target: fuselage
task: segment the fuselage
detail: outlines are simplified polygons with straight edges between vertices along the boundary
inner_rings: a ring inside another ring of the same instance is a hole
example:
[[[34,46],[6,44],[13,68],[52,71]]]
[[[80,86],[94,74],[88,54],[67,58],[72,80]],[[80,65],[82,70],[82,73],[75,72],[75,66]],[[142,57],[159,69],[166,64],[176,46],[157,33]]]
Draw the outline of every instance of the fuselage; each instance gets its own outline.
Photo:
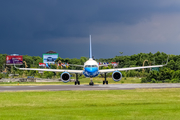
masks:
[[[95,77],[99,75],[99,66],[97,62],[91,58],[89,60],[84,63],[84,69],[83,73],[85,77],[92,77],[90,78]]]

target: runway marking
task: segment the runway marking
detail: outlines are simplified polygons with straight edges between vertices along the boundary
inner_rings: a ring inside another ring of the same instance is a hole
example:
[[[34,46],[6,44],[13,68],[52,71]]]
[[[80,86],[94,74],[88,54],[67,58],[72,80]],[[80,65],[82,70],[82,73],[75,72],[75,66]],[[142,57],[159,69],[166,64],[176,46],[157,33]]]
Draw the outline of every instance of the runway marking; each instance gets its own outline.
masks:
[[[1,87],[4,88],[12,88],[16,86],[0,86],[1,89]]]
[[[27,86],[30,87],[38,87],[36,86]]]

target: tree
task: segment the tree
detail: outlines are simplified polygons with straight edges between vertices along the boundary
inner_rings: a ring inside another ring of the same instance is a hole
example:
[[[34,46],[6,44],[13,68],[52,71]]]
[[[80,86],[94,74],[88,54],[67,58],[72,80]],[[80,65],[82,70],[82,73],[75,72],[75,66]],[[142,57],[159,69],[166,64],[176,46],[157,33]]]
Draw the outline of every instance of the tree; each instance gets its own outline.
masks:
[[[152,70],[148,76],[147,75],[147,80],[152,80],[153,79],[157,80],[161,78],[157,77],[159,76],[159,72],[155,70],[153,72]]]
[[[54,75],[54,73],[52,72],[45,71],[44,74],[46,78],[52,78]]]
[[[167,67],[171,69],[172,70],[176,70],[176,65],[175,67],[176,63],[175,64],[174,60],[170,60],[170,62],[168,62]]]
[[[6,62],[6,54],[0,54],[0,69],[3,70],[3,66]]]
[[[25,61],[28,67],[33,67],[33,61],[32,57],[27,55],[23,55],[23,61]]]

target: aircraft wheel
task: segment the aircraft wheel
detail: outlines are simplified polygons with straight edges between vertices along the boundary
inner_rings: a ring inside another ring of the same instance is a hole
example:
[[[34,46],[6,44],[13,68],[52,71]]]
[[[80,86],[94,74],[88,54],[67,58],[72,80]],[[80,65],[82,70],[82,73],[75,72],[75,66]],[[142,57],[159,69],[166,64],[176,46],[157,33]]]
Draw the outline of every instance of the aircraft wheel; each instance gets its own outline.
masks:
[[[103,86],[105,83],[105,81],[103,81]]]
[[[95,83],[91,82],[88,84],[93,86],[94,84]]]
[[[106,81],[107,86],[108,85],[108,81]]]
[[[80,85],[80,81],[78,81],[78,85]]]
[[[75,86],[77,84],[75,80]]]

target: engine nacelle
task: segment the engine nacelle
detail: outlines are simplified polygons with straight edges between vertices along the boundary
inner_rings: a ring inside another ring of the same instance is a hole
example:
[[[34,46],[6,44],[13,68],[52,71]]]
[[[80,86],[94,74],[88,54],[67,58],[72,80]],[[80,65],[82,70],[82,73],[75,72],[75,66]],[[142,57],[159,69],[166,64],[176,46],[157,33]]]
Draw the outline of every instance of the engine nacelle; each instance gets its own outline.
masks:
[[[112,75],[113,80],[117,82],[121,80],[122,76],[121,72],[117,71],[114,71]]]
[[[63,72],[61,75],[61,82],[62,80],[65,84],[66,83],[70,81],[70,77],[71,77],[69,73],[67,72]]]

